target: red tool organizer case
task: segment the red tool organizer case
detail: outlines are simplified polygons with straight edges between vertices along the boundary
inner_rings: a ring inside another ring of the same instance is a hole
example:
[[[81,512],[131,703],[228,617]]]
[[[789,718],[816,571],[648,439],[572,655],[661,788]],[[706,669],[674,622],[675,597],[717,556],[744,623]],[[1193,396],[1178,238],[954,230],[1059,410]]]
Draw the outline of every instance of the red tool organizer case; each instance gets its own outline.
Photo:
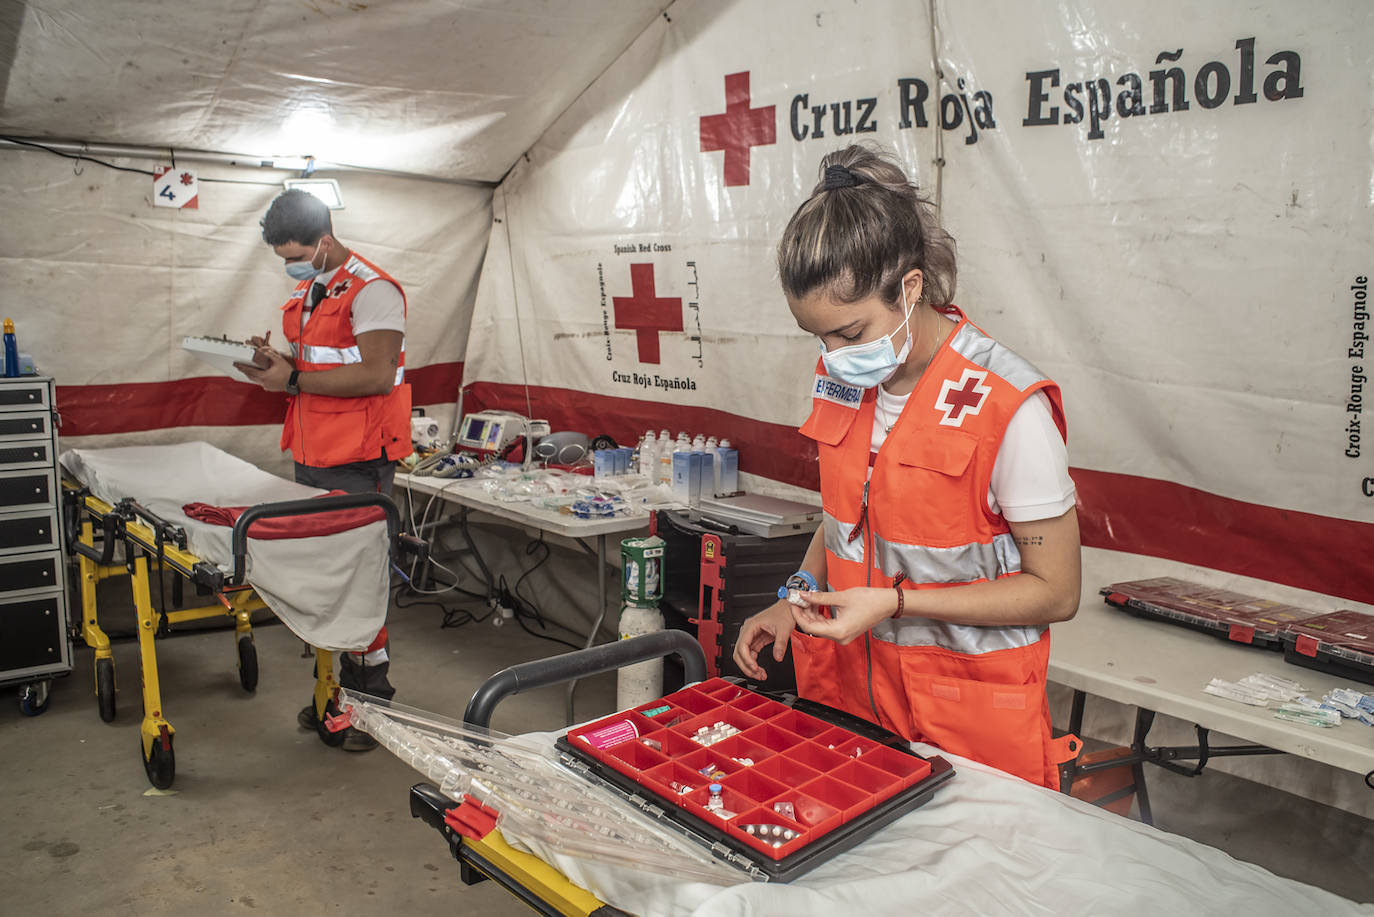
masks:
[[[643,810],[672,821],[707,847],[724,847],[738,856],[725,856],[741,866],[740,858],[771,879],[788,881],[865,839],[878,829],[929,800],[937,786],[954,775],[944,758],[917,756],[899,736],[853,720],[867,735],[806,713],[723,679],[715,678],[572,730],[556,742],[566,764],[617,789]],[[712,783],[720,784],[721,816],[710,808]],[[697,738],[703,729],[718,733],[734,733],[705,745]],[[747,830],[745,826],[767,826],[765,830]]]
[[[1099,590],[1107,603],[1137,616],[1159,620],[1215,635],[1232,641],[1275,650],[1281,649],[1280,634],[1286,626],[1319,616],[1320,612],[1170,577],[1112,584]]]
[[[1351,610],[1344,610],[1312,618],[1290,625],[1281,635],[1286,661],[1341,677],[1348,677],[1366,684],[1374,684],[1374,616]]]

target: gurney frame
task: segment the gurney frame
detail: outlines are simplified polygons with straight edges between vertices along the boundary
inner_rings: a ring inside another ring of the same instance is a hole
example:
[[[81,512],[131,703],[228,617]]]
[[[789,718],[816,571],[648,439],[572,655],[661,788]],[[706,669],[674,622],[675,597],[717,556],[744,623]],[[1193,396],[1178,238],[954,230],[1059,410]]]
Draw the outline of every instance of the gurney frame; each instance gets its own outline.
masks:
[[[347,494],[250,506],[236,521],[231,536],[233,570],[227,573],[188,550],[185,530],[127,497],[113,506],[73,481],[63,480],[63,506],[68,553],[75,558],[81,598],[80,636],[95,652],[94,669],[99,715],[107,723],[116,717],[116,680],[110,638],[99,625],[96,588],[99,581],[118,576],[129,576],[137,622],[143,711],[140,733],[141,756],[149,783],[162,790],[170,787],[175,777],[174,728],[164,715],[154,639],[168,635],[172,625],[224,615],[234,617],[239,679],[244,691],[254,692],[258,681],[258,663],[251,625],[251,613],[268,607],[246,580],[248,531],[254,522],[264,519],[372,507],[382,509],[387,523],[389,552],[425,554],[425,543],[400,532],[399,514],[392,500],[381,494]],[[338,714],[332,652],[315,647],[315,682],[313,694],[319,738],[329,746],[341,743],[345,734],[328,726]],[[158,570],[171,569],[174,611],[153,607],[150,570],[155,559]],[[199,595],[213,596],[213,603],[181,609],[184,581],[190,581]],[[123,545],[121,563],[115,563],[115,547]]]

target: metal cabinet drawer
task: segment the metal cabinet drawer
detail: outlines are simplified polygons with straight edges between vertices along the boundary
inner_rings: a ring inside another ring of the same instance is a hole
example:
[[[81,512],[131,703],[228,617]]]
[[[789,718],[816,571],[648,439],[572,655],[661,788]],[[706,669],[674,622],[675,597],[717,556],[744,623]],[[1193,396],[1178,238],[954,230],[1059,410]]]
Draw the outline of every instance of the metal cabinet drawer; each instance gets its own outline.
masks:
[[[54,592],[46,595],[0,601],[0,677],[7,681],[19,676],[40,674],[66,669],[68,665],[66,650],[67,644],[63,593]]]
[[[30,380],[7,382],[0,385],[0,411],[30,410],[36,408],[51,408],[48,381]]]
[[[31,442],[19,442],[0,440],[0,470],[53,467],[54,462],[53,447],[50,438],[45,438]]]
[[[35,470],[0,471],[0,508],[17,510],[27,508],[48,506],[56,503],[55,475],[51,469]]]
[[[58,510],[54,508],[16,513],[0,513],[0,555],[46,551],[60,548],[58,521]]]
[[[0,594],[10,594],[53,589],[63,587],[61,564],[62,556],[60,552],[55,551],[41,554],[7,555],[0,558]]]
[[[48,411],[38,412],[0,413],[0,441],[37,438],[51,439],[52,429],[52,414]],[[0,386],[0,393],[5,390]]]

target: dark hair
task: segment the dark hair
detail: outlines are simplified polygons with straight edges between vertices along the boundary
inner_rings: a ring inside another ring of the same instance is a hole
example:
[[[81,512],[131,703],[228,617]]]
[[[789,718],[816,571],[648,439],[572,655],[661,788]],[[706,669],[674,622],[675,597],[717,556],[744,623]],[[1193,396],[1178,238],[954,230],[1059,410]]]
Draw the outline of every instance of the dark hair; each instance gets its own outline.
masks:
[[[895,305],[899,298],[902,279],[912,268],[920,268],[924,277],[921,302],[944,306],[953,300],[957,274],[954,239],[941,227],[931,200],[922,197],[894,157],[877,147],[853,145],[824,156],[819,169],[820,179],[810,198],[795,211],[778,244],[778,264],[782,288],[789,297],[800,298],[823,288],[840,302],[855,302],[876,293]]]
[[[274,199],[260,223],[264,241],[273,247],[292,242],[313,246],[326,234],[332,235],[332,221],[328,206],[312,194],[298,189],[288,189]]]

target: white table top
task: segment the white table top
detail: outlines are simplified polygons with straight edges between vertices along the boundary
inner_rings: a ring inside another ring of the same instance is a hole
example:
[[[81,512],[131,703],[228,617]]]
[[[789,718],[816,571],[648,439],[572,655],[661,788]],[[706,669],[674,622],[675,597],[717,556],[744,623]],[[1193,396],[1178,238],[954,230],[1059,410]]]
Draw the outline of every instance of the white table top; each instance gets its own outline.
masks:
[[[438,495],[441,499],[517,523],[534,527],[549,533],[572,538],[592,537],[618,533],[628,533],[647,528],[649,519],[646,511],[633,511],[630,515],[599,519],[583,519],[551,509],[537,507],[528,502],[505,502],[497,500],[473,479],[438,478],[397,472],[394,485],[415,494]]]
[[[1270,596],[1264,589],[1206,579],[1177,570],[1160,571],[1150,559],[1106,552],[1084,552],[1083,595],[1075,619],[1052,627],[1049,680],[1095,695],[1182,719],[1228,735],[1362,774],[1374,771],[1374,728],[1351,720],[1332,728],[1313,727],[1275,719],[1273,709],[1250,706],[1204,693],[1202,689],[1215,676],[1232,682],[1257,671],[1280,676],[1302,683],[1315,698],[1338,686],[1369,692],[1373,687],[1287,663],[1280,652],[1253,648],[1171,624],[1138,618],[1106,605],[1098,590],[1110,583],[1166,575],[1214,583],[1251,594]]]

